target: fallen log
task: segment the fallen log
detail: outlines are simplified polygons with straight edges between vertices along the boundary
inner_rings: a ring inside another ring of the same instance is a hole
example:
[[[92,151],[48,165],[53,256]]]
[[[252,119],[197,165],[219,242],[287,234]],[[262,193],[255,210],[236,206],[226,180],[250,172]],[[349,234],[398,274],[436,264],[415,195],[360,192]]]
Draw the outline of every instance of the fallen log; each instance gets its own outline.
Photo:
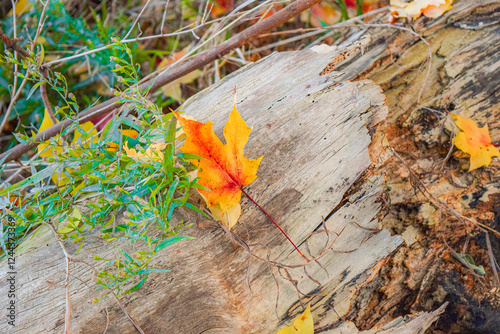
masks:
[[[342,74],[334,71],[325,75],[319,75],[343,48],[334,48],[277,53],[243,68],[188,100],[182,108],[185,113],[201,121],[213,120],[215,133],[219,135],[232,107],[235,86],[238,93],[238,108],[242,116],[253,129],[245,154],[250,157],[264,156],[257,179],[247,190],[281,225],[302,250],[318,260],[305,264],[290,245],[257,208],[247,201],[242,202],[243,214],[233,232],[248,244],[250,253],[242,248],[234,249],[223,230],[215,225],[205,229],[194,226],[182,233],[196,238],[173,245],[156,259],[156,267],[171,269],[170,273],[153,275],[141,289],[123,300],[124,307],[146,333],[199,333],[203,332],[252,333],[273,332],[301,311],[303,304],[311,303],[315,319],[319,325],[332,323],[349,311],[351,298],[360,287],[375,276],[386,258],[401,244],[402,239],[378,228],[377,215],[382,207],[378,198],[383,190],[381,177],[373,176],[368,180],[370,132],[388,114],[381,89],[371,81],[344,82],[337,79]],[[14,327],[1,323],[1,332],[60,332],[64,329],[65,293],[60,283],[64,281],[65,259],[59,246],[47,227],[42,227],[39,232],[17,249],[18,311],[18,324]],[[72,310],[71,332],[100,333],[107,327],[109,332],[134,333],[135,329],[112,297],[90,305],[101,292],[95,290],[92,270],[82,263],[71,262],[70,299]],[[77,256],[87,260],[90,255],[111,256],[114,250],[102,245],[88,244]],[[3,285],[0,295],[4,303],[7,294]],[[76,251],[68,244],[69,252]],[[101,312],[105,307],[107,316]]]

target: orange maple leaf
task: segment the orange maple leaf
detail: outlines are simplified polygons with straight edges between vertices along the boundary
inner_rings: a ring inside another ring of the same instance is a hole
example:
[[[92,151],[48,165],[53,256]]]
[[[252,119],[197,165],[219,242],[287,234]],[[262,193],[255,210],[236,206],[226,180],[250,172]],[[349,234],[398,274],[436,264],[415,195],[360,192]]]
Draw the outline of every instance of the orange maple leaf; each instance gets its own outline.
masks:
[[[225,145],[214,133],[212,122],[203,123],[183,117],[173,111],[187,138],[184,144],[179,150],[183,152],[197,155],[204,159],[190,159],[191,163],[198,167],[199,184],[211,190],[198,189],[216,219],[223,222],[230,228],[234,225],[241,211],[239,204],[242,193],[262,211],[275,225],[305,260],[310,261],[298,248],[278,224],[248,193],[244,191],[243,187],[253,182],[257,177],[257,170],[263,157],[256,159],[248,159],[243,156],[244,147],[249,138],[251,130],[237,111],[236,102],[224,128]],[[221,218],[225,213],[227,217],[227,224]],[[230,215],[234,215],[233,219],[229,219]]]
[[[471,119],[462,117],[454,114],[450,114],[455,121],[455,123],[461,131],[455,138],[455,146],[465,153],[470,154],[470,166],[469,171],[479,168],[483,166],[488,166],[491,162],[491,158],[495,156],[500,157],[500,152],[498,148],[491,144],[491,139],[487,124],[481,128]]]
[[[243,187],[253,182],[257,176],[257,170],[263,157],[256,159],[248,159],[243,156],[243,149],[248,140],[251,130],[241,117],[235,105],[224,128],[225,145],[214,133],[212,122],[203,123],[185,118],[174,112],[175,115],[187,136],[186,142],[179,150],[185,153],[195,154],[205,159],[190,160],[199,170],[200,184],[212,191],[199,190],[205,197],[209,207],[219,204],[223,213],[240,202]]]

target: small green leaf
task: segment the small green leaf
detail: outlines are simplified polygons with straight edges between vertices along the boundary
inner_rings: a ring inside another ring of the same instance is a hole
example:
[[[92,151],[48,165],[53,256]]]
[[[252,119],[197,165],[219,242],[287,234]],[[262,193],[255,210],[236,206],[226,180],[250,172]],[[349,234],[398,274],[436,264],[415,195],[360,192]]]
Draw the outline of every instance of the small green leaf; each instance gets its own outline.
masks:
[[[474,261],[472,257],[468,254],[457,253],[453,253],[454,257],[461,262],[464,266],[472,268],[474,271],[481,275],[485,275],[485,270],[483,266],[481,265],[477,266]]]
[[[140,270],[136,272],[137,275],[144,274],[149,274],[153,272],[170,272],[170,270],[166,269],[158,269],[155,268],[151,269],[146,269]]]
[[[102,226],[105,227],[111,225],[115,220],[115,215],[113,214],[107,223]]]
[[[82,217],[80,210],[76,207],[75,206],[71,215],[71,217],[75,219],[76,220],[77,220],[81,221]]]
[[[61,234],[65,234],[70,233],[74,231],[74,228],[67,227],[63,227],[59,229],[58,228],[57,233]]]
[[[44,49],[43,44],[39,43],[41,44],[39,44],[41,49],[40,51],[39,66],[42,64],[43,64],[44,59],[45,55],[45,53]]]
[[[183,240],[194,239],[193,237],[181,236],[177,236],[173,237],[170,237],[163,241],[155,247],[155,252],[157,252],[162,249],[179,241]]]
[[[131,293],[131,292],[135,291],[141,287],[146,280],[147,278],[147,273],[140,282],[133,287],[126,291],[125,294]]]
[[[33,86],[30,90],[26,97],[26,100],[28,100],[40,85],[44,83],[43,81],[41,82],[39,82],[34,85]]]

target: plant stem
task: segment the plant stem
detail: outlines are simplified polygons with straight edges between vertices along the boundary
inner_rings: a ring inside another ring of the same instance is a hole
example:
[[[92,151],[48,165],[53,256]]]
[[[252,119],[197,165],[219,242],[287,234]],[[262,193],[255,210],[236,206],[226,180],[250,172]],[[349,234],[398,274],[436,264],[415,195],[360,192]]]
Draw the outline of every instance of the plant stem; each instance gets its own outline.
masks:
[[[290,238],[285,232],[271,216],[247,193],[241,188],[240,188],[244,195],[258,207],[274,224],[288,240],[293,246],[300,255],[308,262],[310,261],[298,248]]]
[[[356,0],[357,13],[357,17],[358,16],[363,14],[363,4],[364,0]]]
[[[340,6],[341,18],[342,20],[347,21],[349,19],[349,15],[348,14],[346,5],[344,0],[337,0],[338,5]]]

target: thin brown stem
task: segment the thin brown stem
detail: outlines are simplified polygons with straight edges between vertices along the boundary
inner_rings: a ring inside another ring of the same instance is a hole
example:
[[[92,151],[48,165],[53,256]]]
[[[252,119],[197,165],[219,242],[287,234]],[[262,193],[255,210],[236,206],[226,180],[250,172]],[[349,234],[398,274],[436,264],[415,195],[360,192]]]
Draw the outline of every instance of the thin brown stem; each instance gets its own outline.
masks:
[[[488,232],[485,232],[486,236],[487,250],[488,248],[488,254],[490,262],[493,272],[495,280],[496,283],[498,288],[500,288],[500,281],[497,269],[497,264],[493,253],[491,244]]]
[[[286,233],[271,216],[267,213],[265,209],[260,206],[245,190],[241,188],[241,190],[245,196],[257,206],[273,223],[281,232],[293,246],[300,255],[308,262],[310,261],[299,249],[290,238]]]
[[[40,86],[40,91],[43,103],[46,110],[53,124],[55,124],[58,122],[55,116],[49,100],[48,97],[46,86],[46,82],[43,82]],[[42,67],[41,72],[46,81],[48,77],[46,68]]]
[[[46,225],[50,228],[61,248],[65,256],[66,266],[66,273],[65,288],[66,294],[65,292],[66,305],[65,322],[65,326],[64,333],[69,334],[69,330],[71,325],[72,310],[69,293],[69,283],[70,269],[71,255],[69,255],[65,247],[63,242],[56,231],[56,230],[49,221]]]
[[[134,319],[133,319],[125,308],[123,304],[115,293],[114,291],[111,291],[112,294],[115,298],[120,307],[127,317],[130,320],[137,331],[142,334],[145,334],[141,327],[136,323]]]
[[[7,122],[9,118],[11,112],[16,102],[22,93],[23,89],[29,79],[24,78],[21,84],[17,89],[11,100],[7,109],[4,115],[4,118],[0,126],[0,133],[4,131]],[[31,47],[30,49],[33,53],[36,43],[36,42],[39,37],[45,22],[45,14],[48,6],[51,0],[47,0],[44,6],[40,17],[36,34],[34,38],[31,42]],[[15,160],[19,160],[20,155],[19,157],[11,159],[11,161]],[[29,53],[25,50],[21,48],[26,53],[29,57]],[[19,52],[24,56],[25,54],[17,50]],[[2,32],[0,35],[6,36]]]

